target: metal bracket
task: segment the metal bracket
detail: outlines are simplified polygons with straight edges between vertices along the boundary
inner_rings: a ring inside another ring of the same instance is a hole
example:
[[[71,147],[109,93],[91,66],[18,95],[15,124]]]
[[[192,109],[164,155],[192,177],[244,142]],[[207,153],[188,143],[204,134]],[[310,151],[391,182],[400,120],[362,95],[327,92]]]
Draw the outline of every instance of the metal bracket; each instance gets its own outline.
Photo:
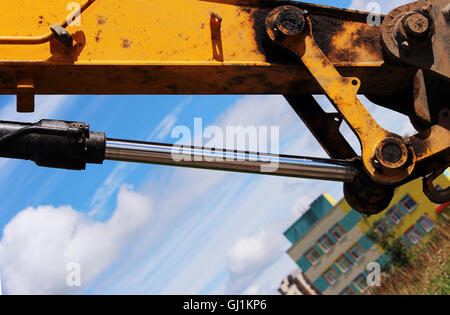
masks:
[[[385,52],[392,58],[438,74],[445,80],[450,80],[450,66],[449,59],[450,45],[450,25],[447,18],[448,0],[420,0],[415,2],[396,8],[389,13],[384,20],[382,26],[382,42]]]
[[[73,38],[67,30],[60,25],[59,24],[56,24],[52,25],[51,30],[58,41],[62,43],[65,47],[69,48],[73,47]]]
[[[438,190],[433,184],[433,181],[446,170],[442,169],[423,178],[423,190],[425,194],[429,199],[435,203],[439,204],[443,204],[449,201],[450,199],[450,187],[446,187],[448,188],[442,190]]]
[[[272,40],[295,53],[301,60],[319,84],[324,92],[358,137],[362,148],[362,160],[364,168],[372,179],[380,184],[393,185],[402,182],[413,172],[415,162],[414,153],[410,151],[404,142],[403,138],[384,129],[376,122],[358,98],[357,94],[361,83],[357,77],[342,77],[313,39],[311,23],[304,11],[296,7],[290,6],[282,6],[273,10],[266,19],[266,29],[269,36]]]
[[[34,79],[30,78],[19,79],[17,85],[17,99],[16,103],[17,108],[17,112],[22,113],[29,113],[34,112],[35,108],[35,96]]]
[[[324,93],[356,134],[360,142],[362,151],[360,172],[353,183],[344,185],[344,191],[347,199],[355,209],[370,215],[383,210],[389,203],[392,198],[395,187],[418,177],[424,176],[445,165],[449,165],[450,113],[446,108],[442,110],[439,123],[414,136],[405,139],[382,128],[373,118],[358,98],[357,94],[361,83],[357,77],[342,77],[334,66],[316,43],[312,34],[312,26],[307,12],[293,6],[281,6],[271,11],[266,18],[266,31],[272,41],[288,49],[297,55],[321,87]],[[329,149],[335,150],[335,145],[331,144],[332,137],[322,134],[314,134],[322,145],[326,144]],[[444,194],[443,199],[449,198],[448,194]],[[301,110],[297,110],[299,115],[303,114]],[[329,126],[328,132],[334,128]],[[421,32],[420,28],[414,31]]]

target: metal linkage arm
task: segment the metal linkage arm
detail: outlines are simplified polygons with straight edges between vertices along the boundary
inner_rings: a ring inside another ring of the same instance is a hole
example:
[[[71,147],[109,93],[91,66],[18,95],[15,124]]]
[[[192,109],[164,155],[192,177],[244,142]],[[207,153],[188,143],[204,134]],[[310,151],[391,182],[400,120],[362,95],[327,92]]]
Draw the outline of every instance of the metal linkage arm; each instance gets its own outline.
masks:
[[[361,81],[355,77],[345,77],[341,75],[316,43],[312,30],[312,22],[307,11],[294,6],[286,5],[274,9],[266,16],[266,31],[272,41],[289,50],[297,55],[320,86],[325,94],[357,136],[361,145],[361,169],[365,174],[361,173],[359,182],[356,186],[370,187],[371,193],[361,196],[359,187],[355,188],[346,187],[345,191],[347,199],[356,209],[366,213],[373,213],[383,210],[389,203],[394,187],[418,177],[427,175],[439,166],[445,169],[449,164],[450,125],[449,116],[450,112],[446,108],[442,109],[439,123],[417,135],[406,139],[382,128],[373,118],[361,102],[357,96]],[[315,135],[324,146],[329,146],[327,152],[337,152],[335,145],[332,149],[330,142],[331,136],[327,137],[316,131]],[[434,198],[437,194],[427,194],[435,200],[449,199],[449,194],[444,192],[439,195],[443,198]],[[378,189],[373,189],[371,182],[379,187],[375,202],[372,194]],[[352,154],[348,150],[337,154]],[[429,180],[424,188],[430,190]],[[286,97],[292,103],[293,97]]]

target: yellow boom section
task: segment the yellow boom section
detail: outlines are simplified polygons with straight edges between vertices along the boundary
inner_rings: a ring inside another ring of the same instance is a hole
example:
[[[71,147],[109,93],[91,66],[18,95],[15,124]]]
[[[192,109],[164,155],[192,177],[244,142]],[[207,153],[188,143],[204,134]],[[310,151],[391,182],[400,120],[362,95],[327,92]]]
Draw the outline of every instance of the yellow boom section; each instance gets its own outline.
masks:
[[[4,17],[0,21],[0,94],[22,94],[21,87],[33,87],[36,94],[265,94],[320,93],[320,87],[298,60],[280,57],[270,58],[271,49],[264,46],[264,18],[272,8],[279,5],[281,1],[191,0],[90,0],[69,2],[65,0],[33,0],[11,1],[1,0],[1,6]],[[365,20],[368,15],[357,11],[337,10],[331,11],[333,17],[326,17],[327,7],[304,4],[317,20],[319,27],[317,32],[326,35],[317,42],[342,74],[360,77],[364,83],[360,92],[375,94],[389,94],[401,87],[401,75],[405,74],[405,69],[384,65],[381,48],[373,44],[379,37],[379,27],[369,27]],[[74,46],[70,49],[61,44],[50,31],[51,25],[58,23],[63,26],[68,14],[71,22],[67,29],[74,41]],[[82,12],[78,20],[72,21],[71,17],[77,16],[78,10]],[[381,90],[380,82],[386,82]]]

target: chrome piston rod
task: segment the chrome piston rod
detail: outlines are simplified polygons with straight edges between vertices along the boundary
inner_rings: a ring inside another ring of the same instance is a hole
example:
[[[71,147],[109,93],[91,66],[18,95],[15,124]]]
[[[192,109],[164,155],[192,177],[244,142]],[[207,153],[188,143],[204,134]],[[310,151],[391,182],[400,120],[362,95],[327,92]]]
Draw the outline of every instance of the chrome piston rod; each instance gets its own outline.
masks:
[[[174,166],[218,170],[258,174],[337,181],[342,182],[353,182],[357,172],[350,162],[344,161],[271,154],[253,153],[238,151],[225,151],[203,148],[154,143],[131,141],[112,139],[107,139],[106,146],[105,159],[117,161],[156,164]]]

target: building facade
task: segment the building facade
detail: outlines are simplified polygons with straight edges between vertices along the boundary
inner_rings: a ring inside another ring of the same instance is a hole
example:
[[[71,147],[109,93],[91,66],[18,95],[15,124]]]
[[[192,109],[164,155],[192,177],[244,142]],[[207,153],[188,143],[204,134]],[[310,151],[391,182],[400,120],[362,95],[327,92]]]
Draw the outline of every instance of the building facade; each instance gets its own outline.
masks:
[[[316,295],[321,294],[314,287],[310,281],[306,278],[301,270],[297,269],[289,274],[282,282],[278,290],[280,294],[285,295]]]
[[[407,246],[413,246],[426,239],[437,221],[447,219],[449,204],[440,206],[433,203],[422,193],[422,180],[416,180],[397,189],[393,200],[388,208],[380,214],[368,217],[361,214],[352,209],[344,199],[336,203],[327,195],[322,195],[311,204],[309,208],[284,234],[292,245],[287,254],[295,261],[313,287],[322,294],[359,294],[364,292],[368,289],[367,280],[367,267],[370,262],[378,262],[382,267],[387,265],[390,261],[388,253],[370,237],[374,232],[381,236],[386,233],[390,233],[394,239],[398,239]],[[450,181],[448,175],[443,175],[435,181],[435,185],[442,187],[447,187]]]

